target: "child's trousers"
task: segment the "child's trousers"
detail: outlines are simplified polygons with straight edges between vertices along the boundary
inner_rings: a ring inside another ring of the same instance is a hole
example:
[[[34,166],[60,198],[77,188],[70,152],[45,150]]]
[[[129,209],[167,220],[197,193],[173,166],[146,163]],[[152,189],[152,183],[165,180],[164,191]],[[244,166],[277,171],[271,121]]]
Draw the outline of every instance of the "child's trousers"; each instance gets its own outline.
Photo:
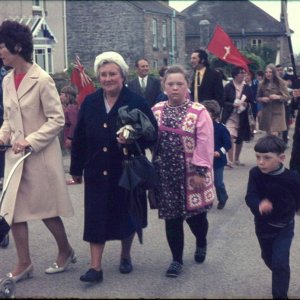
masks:
[[[270,224],[256,224],[256,234],[260,245],[261,251],[261,256],[265,263],[270,269],[272,272],[272,294],[274,299],[287,299],[290,279],[290,268],[289,263],[290,249],[292,241],[294,234],[294,219],[289,224],[282,228],[269,225]]]

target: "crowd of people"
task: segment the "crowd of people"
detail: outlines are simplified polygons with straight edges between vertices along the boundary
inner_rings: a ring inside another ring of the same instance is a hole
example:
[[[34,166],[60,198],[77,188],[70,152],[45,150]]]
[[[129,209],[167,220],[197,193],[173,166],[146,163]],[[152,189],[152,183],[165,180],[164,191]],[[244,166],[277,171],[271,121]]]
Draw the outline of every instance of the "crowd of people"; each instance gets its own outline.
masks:
[[[12,144],[5,154],[5,171],[4,180],[17,160],[28,150],[33,152],[21,165],[14,175],[1,206],[1,215],[8,216],[17,252],[17,259],[13,268],[7,275],[16,282],[32,277],[33,267],[30,255],[28,221],[42,220],[57,242],[58,254],[52,266],[45,269],[46,274],[64,272],[70,264],[76,262],[75,249],[69,243],[62,219],[73,215],[73,209],[66,184],[84,184],[84,225],[83,240],[90,244],[90,264],[88,269],[79,279],[84,282],[100,283],[103,279],[102,258],[106,242],[113,240],[121,240],[119,271],[123,274],[131,273],[133,269],[131,247],[140,220],[142,229],[147,226],[147,192],[145,188],[129,192],[119,185],[124,167],[130,158],[145,155],[146,148],[151,150],[152,163],[157,175],[157,183],[151,190],[151,199],[158,211],[158,217],[165,220],[165,233],[172,259],[166,270],[166,277],[178,277],[183,269],[184,233],[183,226],[185,220],[195,238],[194,261],[199,264],[205,261],[207,250],[208,214],[216,198],[218,209],[223,209],[230,196],[224,182],[224,168],[232,169],[244,166],[240,159],[243,142],[249,142],[259,129],[267,134],[258,140],[254,148],[258,166],[251,169],[245,199],[255,218],[256,233],[264,262],[272,271],[272,293],[274,298],[287,298],[290,274],[289,251],[294,231],[294,215],[300,208],[299,154],[300,148],[300,118],[298,113],[295,125],[290,166],[291,171],[284,167],[284,152],[287,146],[292,102],[296,108],[300,97],[299,81],[286,77],[281,71],[282,66],[267,65],[260,78],[238,66],[233,66],[229,82],[221,70],[215,70],[210,67],[206,50],[195,50],[191,55],[192,76],[180,65],[166,66],[160,70],[160,80],[149,74],[149,61],[145,58],[139,58],[135,63],[137,75],[135,79],[128,81],[128,65],[119,53],[112,51],[104,52],[95,57],[94,71],[101,88],[86,96],[82,104],[78,106],[76,88],[70,85],[64,86],[59,94],[51,77],[32,60],[33,49],[32,34],[28,27],[13,21],[4,21],[0,27],[0,57],[5,67],[13,69],[3,78],[3,123],[0,130],[0,144]],[[120,121],[120,110],[125,107],[129,112],[138,111],[139,118],[121,128]],[[70,172],[72,179],[66,182],[63,169],[61,147],[69,152],[71,157]],[[136,139],[132,139],[133,125],[142,129],[146,123],[154,132],[150,138],[145,129]],[[139,221],[133,214],[129,195],[139,199]],[[253,128],[253,119],[258,126]]]

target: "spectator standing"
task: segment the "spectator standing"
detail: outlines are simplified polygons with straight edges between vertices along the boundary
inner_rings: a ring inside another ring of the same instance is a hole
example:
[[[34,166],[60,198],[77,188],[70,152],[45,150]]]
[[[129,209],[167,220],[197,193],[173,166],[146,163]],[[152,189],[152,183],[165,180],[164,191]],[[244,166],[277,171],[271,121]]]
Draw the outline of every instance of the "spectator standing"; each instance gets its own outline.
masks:
[[[145,98],[150,107],[151,107],[155,104],[157,99],[161,92],[161,84],[160,80],[154,77],[149,75],[149,63],[147,59],[145,58],[139,58],[135,63],[137,73],[138,77],[129,82],[128,83],[128,88],[137,94]]]
[[[216,100],[222,108],[223,89],[223,85],[222,78],[221,74],[214,70],[209,67],[208,56],[205,50],[199,49],[201,50],[195,50],[191,55],[191,63],[193,70],[193,77],[191,85],[191,96],[194,102],[201,102],[205,100]]]
[[[157,202],[159,218],[165,219],[166,236],[172,255],[173,260],[166,272],[166,277],[176,277],[181,273],[183,266],[183,256],[184,240],[183,223],[185,219],[196,239],[196,249],[194,258],[197,263],[201,263],[206,259],[208,223],[207,213],[212,204],[214,197],[214,190],[212,174],[212,170],[214,146],[212,121],[205,107],[201,104],[193,102],[186,98],[188,87],[188,77],[181,66],[172,66],[166,71],[163,82],[164,89],[168,96],[168,100],[155,105],[152,109],[159,125],[159,138],[153,154],[153,163],[159,175],[160,183],[154,194]]]
[[[213,166],[214,172],[214,185],[215,185],[218,202],[217,209],[224,209],[227,199],[228,201],[228,196],[224,182],[223,176],[224,172],[224,168],[227,163],[226,153],[231,149],[232,145],[230,134],[228,130],[225,125],[217,121],[220,115],[220,107],[217,101],[213,100],[207,100],[202,103],[208,111],[213,121],[214,131],[214,162]]]
[[[232,70],[232,76],[233,80],[225,86],[224,93],[224,98],[223,102],[224,104],[221,121],[227,128],[229,130],[232,141],[232,148],[228,152],[228,161],[227,166],[231,168],[235,165],[243,165],[239,160],[242,149],[243,143],[245,141],[249,141],[252,136],[248,117],[248,113],[249,105],[254,101],[252,91],[250,87],[244,83],[244,79],[246,74],[245,70],[241,67],[235,66]]]
[[[283,79],[278,76],[276,68],[274,64],[270,64],[266,66],[264,77],[262,81],[259,85],[257,96],[257,101],[263,104],[262,110],[261,117],[259,124],[259,129],[264,131],[268,134],[278,135],[278,134],[287,129],[285,115],[285,109],[284,102],[288,101],[289,95],[287,87]]]
[[[261,250],[261,256],[266,265],[272,272],[272,294],[274,299],[287,299],[290,279],[290,268],[289,261],[290,249],[294,233],[294,221],[295,211],[299,215],[300,203],[300,180],[297,172],[286,169],[283,164],[285,157],[284,153],[286,146],[283,140],[276,136],[272,135],[268,135],[259,139],[254,148],[258,165],[250,170],[246,198],[246,202],[254,216],[255,230]]]

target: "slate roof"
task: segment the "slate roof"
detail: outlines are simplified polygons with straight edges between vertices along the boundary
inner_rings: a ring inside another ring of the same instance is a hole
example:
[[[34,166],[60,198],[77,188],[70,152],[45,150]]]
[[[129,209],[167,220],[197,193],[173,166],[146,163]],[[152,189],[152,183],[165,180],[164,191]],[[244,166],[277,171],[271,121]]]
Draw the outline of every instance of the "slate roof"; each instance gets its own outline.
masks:
[[[205,1],[199,0],[181,12],[186,18],[186,36],[199,36],[199,22],[205,19],[209,20],[211,29],[212,31],[217,23],[231,36],[241,36],[243,28],[245,36],[254,34],[257,35],[270,36],[283,35],[285,31],[284,25],[251,2],[247,0],[233,1]]]
[[[174,10],[175,10],[177,15],[181,15],[179,12],[172,8],[162,1],[127,1],[129,2],[137,7],[142,10],[150,12],[155,13],[163,14],[172,15]]]

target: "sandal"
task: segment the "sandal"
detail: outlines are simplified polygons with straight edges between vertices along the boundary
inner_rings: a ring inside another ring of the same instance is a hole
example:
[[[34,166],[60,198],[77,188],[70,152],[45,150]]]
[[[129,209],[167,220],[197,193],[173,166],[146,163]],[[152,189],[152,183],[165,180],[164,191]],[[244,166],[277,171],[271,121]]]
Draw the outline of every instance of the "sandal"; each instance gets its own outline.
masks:
[[[228,161],[226,165],[228,167],[231,169],[234,168],[233,163],[234,162]]]
[[[240,162],[241,161],[235,161],[234,164],[238,166],[245,166],[245,164]]]

